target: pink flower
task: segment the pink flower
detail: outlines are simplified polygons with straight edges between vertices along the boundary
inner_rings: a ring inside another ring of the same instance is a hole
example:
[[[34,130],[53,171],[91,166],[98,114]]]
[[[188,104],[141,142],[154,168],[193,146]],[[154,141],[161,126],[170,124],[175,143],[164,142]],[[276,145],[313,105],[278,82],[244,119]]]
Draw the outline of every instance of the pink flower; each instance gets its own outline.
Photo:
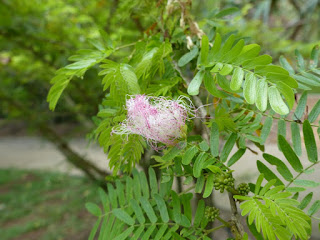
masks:
[[[163,97],[154,97],[142,95],[135,95],[126,101],[127,115],[127,119],[119,126],[113,129],[113,133],[118,134],[138,134],[146,138],[152,147],[156,149],[156,144],[160,142],[169,145],[174,145],[177,141],[179,139],[184,137],[186,133],[186,122],[189,118],[189,115],[194,116],[195,112],[193,104],[187,97],[181,96],[176,100],[169,100]],[[189,101],[189,105],[183,100],[186,99]]]

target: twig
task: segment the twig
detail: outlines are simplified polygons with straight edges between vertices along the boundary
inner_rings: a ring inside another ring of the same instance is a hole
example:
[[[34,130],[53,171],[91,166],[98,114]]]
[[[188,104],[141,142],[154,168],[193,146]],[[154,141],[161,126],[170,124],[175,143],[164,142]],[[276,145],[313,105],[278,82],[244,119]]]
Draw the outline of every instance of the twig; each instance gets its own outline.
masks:
[[[240,217],[238,213],[236,203],[233,197],[233,194],[229,192],[228,191],[228,195],[231,208],[232,214],[231,218],[232,222],[231,230],[236,239],[237,240],[241,240],[244,233],[244,229],[240,221]]]
[[[301,172],[295,177],[286,185],[285,189],[289,187],[296,179],[300,177],[300,174],[301,176],[304,172],[305,174],[305,171],[311,168],[320,162],[318,161],[314,163],[309,166],[305,169],[303,169],[305,170]]]

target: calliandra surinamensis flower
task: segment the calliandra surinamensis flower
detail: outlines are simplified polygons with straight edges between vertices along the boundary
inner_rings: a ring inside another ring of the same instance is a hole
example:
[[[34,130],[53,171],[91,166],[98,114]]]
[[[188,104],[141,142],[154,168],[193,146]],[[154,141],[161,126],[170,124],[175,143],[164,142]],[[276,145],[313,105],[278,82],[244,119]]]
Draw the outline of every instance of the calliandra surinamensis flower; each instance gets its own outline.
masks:
[[[127,112],[127,116],[126,120],[122,122],[120,126],[114,128],[112,132],[116,134],[137,134],[145,137],[151,146],[155,149],[157,149],[156,144],[160,142],[169,145],[174,145],[178,139],[186,137],[186,120],[195,115],[195,109],[190,99],[181,95],[177,100],[169,100],[163,97],[154,97],[142,95],[135,95],[128,99],[126,103]],[[188,105],[183,99],[189,101]]]

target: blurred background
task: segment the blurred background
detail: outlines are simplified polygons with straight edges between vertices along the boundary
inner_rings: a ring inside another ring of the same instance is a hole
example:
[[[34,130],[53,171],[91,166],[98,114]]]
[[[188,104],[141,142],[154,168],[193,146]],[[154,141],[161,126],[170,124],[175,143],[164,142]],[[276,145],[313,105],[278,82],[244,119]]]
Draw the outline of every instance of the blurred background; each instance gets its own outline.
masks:
[[[96,143],[89,144],[85,137],[94,129],[94,119],[103,95],[100,79],[95,68],[88,71],[82,79],[74,79],[64,93],[54,112],[49,111],[46,99],[51,80],[56,70],[68,64],[68,57],[80,49],[92,48],[87,40],[100,38],[99,29],[103,29],[113,41],[122,45],[131,43],[141,39],[151,26],[157,21],[154,9],[148,8],[148,0],[0,0],[0,231],[2,240],[15,239],[87,239],[95,219],[86,212],[83,204],[88,201],[97,202],[97,184],[94,180],[105,177],[108,173],[107,157]],[[218,28],[223,32],[233,31],[253,42],[260,44],[263,52],[271,55],[276,63],[282,54],[294,65],[294,50],[298,48],[307,60],[313,46],[320,43],[320,0],[220,0],[198,0],[193,2],[192,10],[195,19],[208,35],[213,34],[211,29]],[[255,178],[255,161],[259,157],[248,152],[247,161],[236,175],[245,182]],[[229,7],[237,7],[232,15],[223,20],[218,20],[212,17],[216,11]],[[320,89],[314,89],[308,104],[311,108],[319,98]],[[276,138],[271,135],[268,141],[270,151],[276,151]],[[131,54],[129,49],[112,56],[113,61]],[[216,201],[223,207],[225,201]],[[312,239],[320,239],[316,235]]]

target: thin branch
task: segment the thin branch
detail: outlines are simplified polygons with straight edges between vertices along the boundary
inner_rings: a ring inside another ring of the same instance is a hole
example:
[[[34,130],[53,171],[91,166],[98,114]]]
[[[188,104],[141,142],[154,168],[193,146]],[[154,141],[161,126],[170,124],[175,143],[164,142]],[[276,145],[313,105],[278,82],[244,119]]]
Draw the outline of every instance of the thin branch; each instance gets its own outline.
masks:
[[[244,233],[244,229],[240,221],[240,217],[238,213],[236,203],[233,197],[233,194],[229,192],[228,191],[228,195],[231,208],[232,214],[231,219],[233,223],[232,227],[231,225],[231,230],[236,239],[236,240],[241,239],[245,232]]]
[[[314,163],[309,166],[305,169],[303,169],[305,170],[301,172],[295,177],[286,185],[285,189],[287,188],[298,178],[306,171],[314,166],[320,162],[320,161],[318,161]]]

